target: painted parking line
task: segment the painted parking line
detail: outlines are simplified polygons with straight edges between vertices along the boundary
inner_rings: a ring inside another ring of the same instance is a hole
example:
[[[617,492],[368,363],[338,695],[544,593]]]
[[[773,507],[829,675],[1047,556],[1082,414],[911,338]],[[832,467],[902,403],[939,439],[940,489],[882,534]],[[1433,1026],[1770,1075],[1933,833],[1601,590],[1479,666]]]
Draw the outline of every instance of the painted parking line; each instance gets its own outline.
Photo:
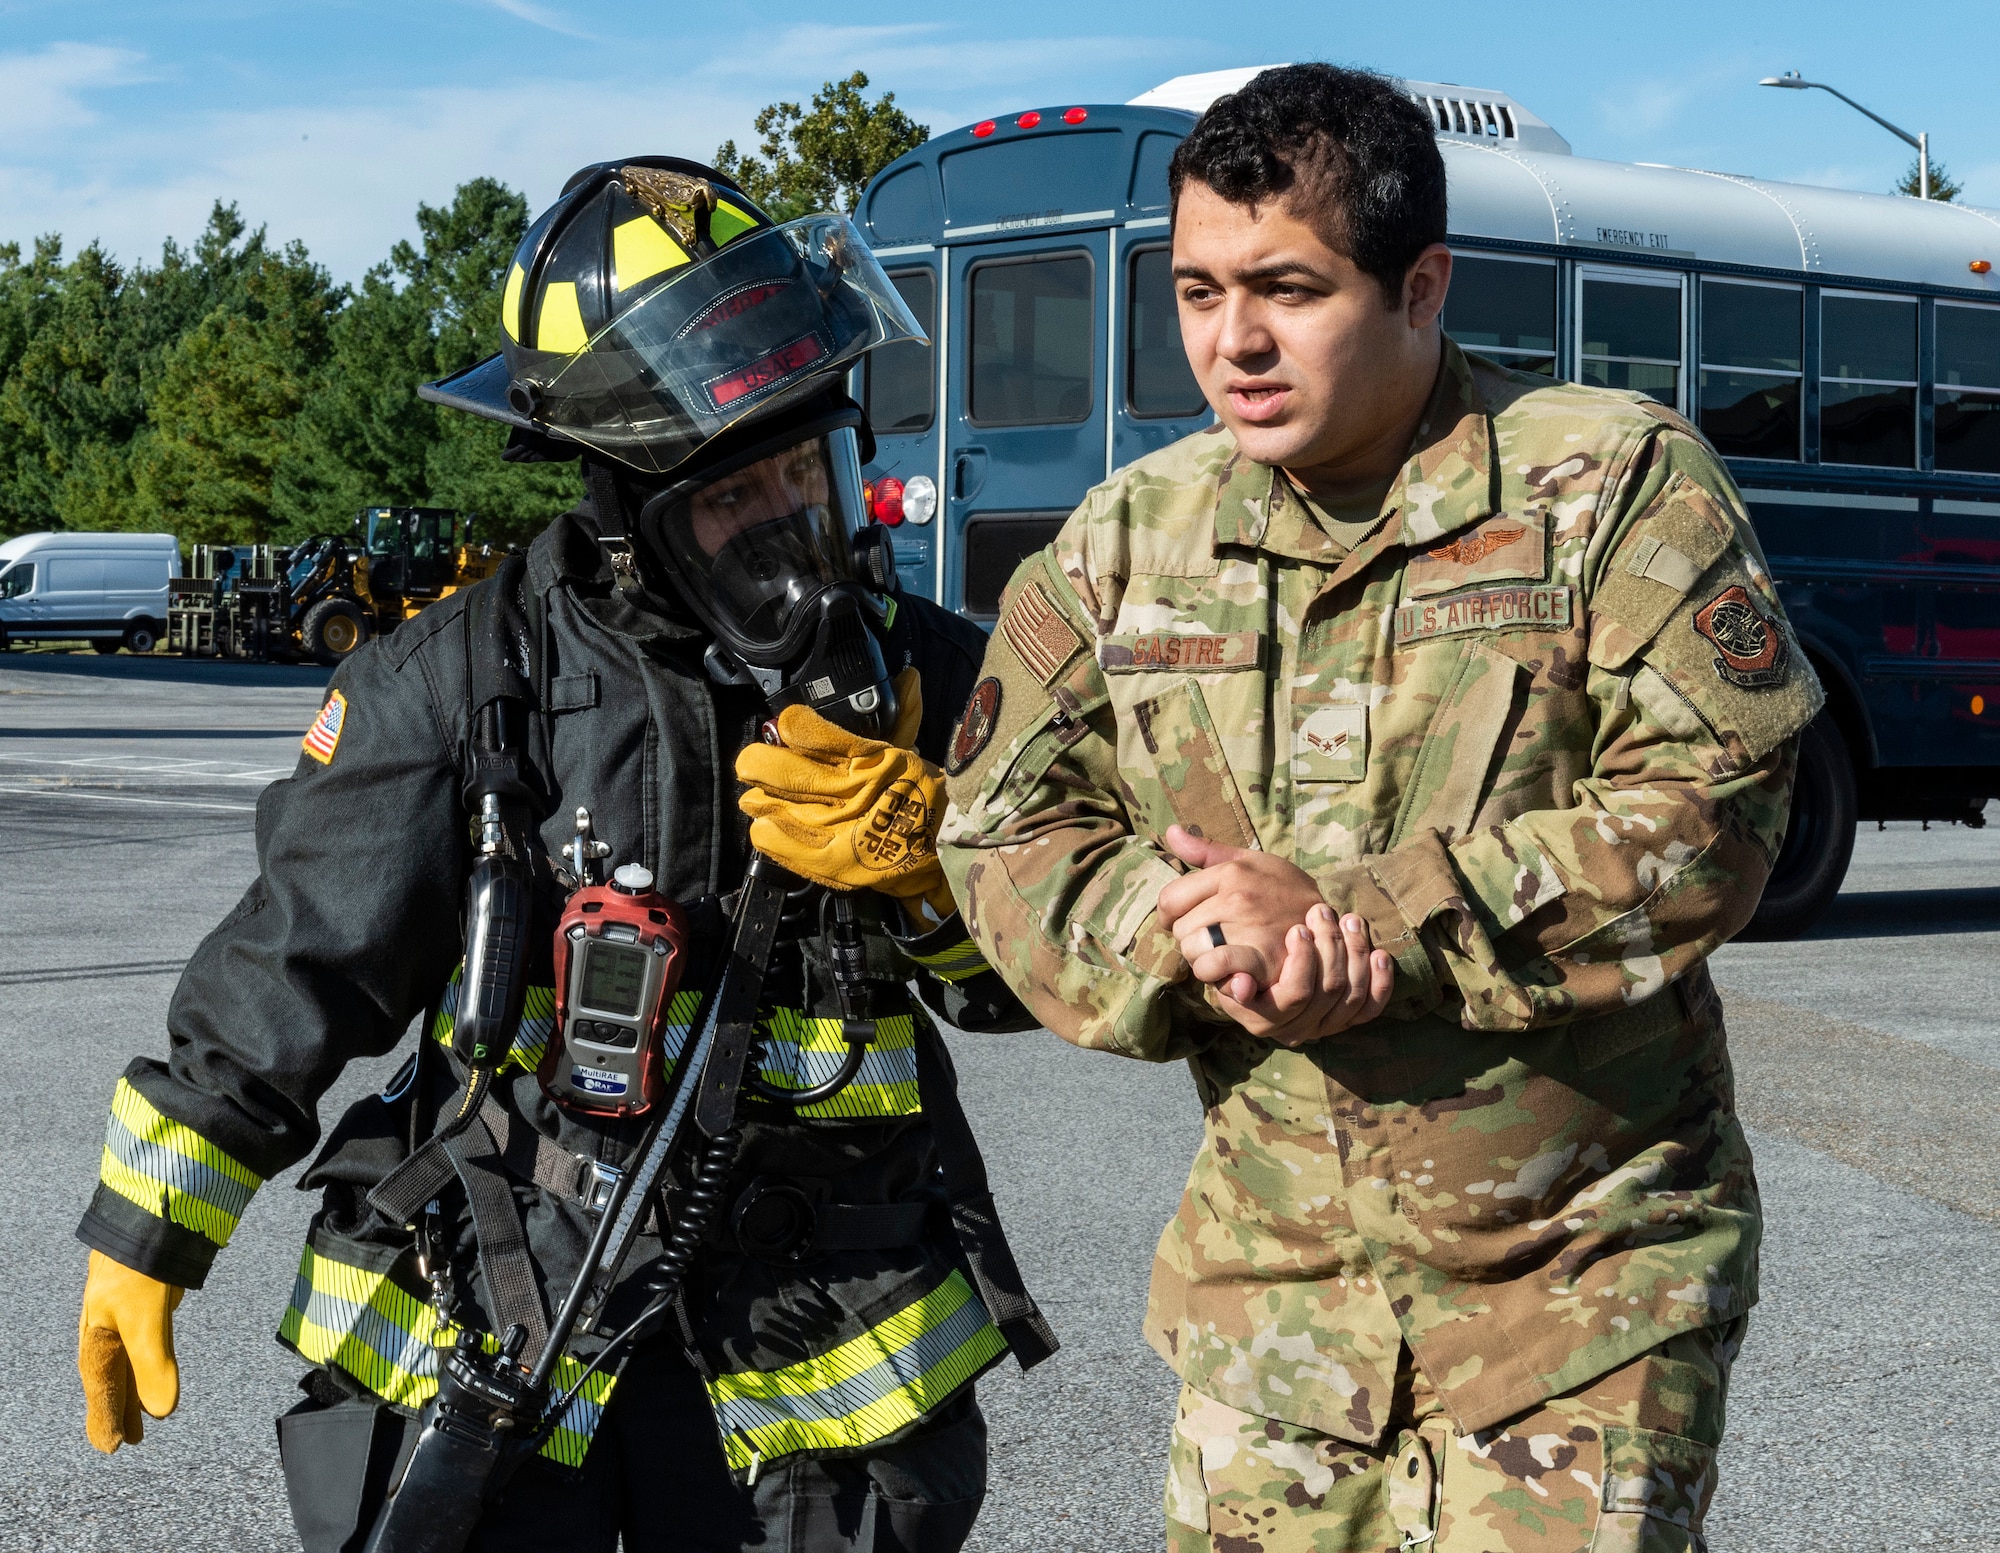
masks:
[[[93,792],[70,788],[46,788],[0,785],[0,796],[33,796],[45,798],[108,802],[226,812],[255,813],[255,805],[196,802],[189,800],[146,798],[133,795]]]
[[[28,985],[72,981],[177,974],[186,966],[186,958],[165,960],[139,961],[90,966],[39,968],[0,972],[0,986]]]
[[[205,782],[267,782],[292,774],[294,767],[244,767],[237,764],[188,758],[172,759],[123,756],[79,757],[29,753],[0,753],[0,763],[113,772],[123,775],[195,777]]]

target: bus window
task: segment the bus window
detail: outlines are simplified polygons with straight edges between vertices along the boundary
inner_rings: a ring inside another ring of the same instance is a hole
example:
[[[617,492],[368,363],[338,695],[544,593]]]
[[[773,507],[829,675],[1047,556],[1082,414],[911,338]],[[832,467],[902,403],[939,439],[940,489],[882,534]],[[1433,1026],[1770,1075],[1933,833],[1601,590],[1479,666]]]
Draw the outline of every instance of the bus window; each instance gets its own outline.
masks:
[[[0,575],[0,600],[20,597],[32,593],[34,587],[36,568],[33,562],[19,562],[6,569],[4,575]]]
[[[2000,307],[1940,302],[1936,310],[1937,362],[1935,404],[1936,467],[1949,471],[2000,473]]]
[[[1094,326],[1091,260],[1083,253],[982,262],[970,273],[970,420],[974,425],[995,426],[1074,423],[1089,419],[1093,409],[1092,380]]]
[[[1556,371],[1557,271],[1553,262],[1455,254],[1444,316],[1444,330],[1461,346],[1513,369],[1554,376]]]
[[[1914,299],[1827,291],[1822,296],[1821,461],[1909,468],[1915,465],[1916,358],[1918,306]]]
[[[1637,391],[1670,406],[1678,406],[1681,370],[1682,314],[1682,281],[1681,276],[1584,268],[1580,273],[1580,375],[1583,382],[1605,387]]]
[[[1205,409],[1205,399],[1188,365],[1181,339],[1169,247],[1159,246],[1138,250],[1131,256],[1127,300],[1127,409],[1134,417],[1187,417]]]
[[[963,610],[970,616],[989,619],[998,616],[1002,591],[1023,559],[1052,542],[1069,515],[1061,512],[981,517],[967,524],[964,530]]]
[[[904,341],[877,349],[866,356],[863,397],[870,424],[877,434],[908,434],[926,431],[934,419],[935,371],[932,343]],[[934,270],[927,267],[889,273],[888,277],[932,341],[936,332],[936,279]]]
[[[1699,425],[1704,434],[1724,455],[1794,461],[1802,457],[1802,289],[1797,287],[1707,279],[1702,282],[1700,332]]]

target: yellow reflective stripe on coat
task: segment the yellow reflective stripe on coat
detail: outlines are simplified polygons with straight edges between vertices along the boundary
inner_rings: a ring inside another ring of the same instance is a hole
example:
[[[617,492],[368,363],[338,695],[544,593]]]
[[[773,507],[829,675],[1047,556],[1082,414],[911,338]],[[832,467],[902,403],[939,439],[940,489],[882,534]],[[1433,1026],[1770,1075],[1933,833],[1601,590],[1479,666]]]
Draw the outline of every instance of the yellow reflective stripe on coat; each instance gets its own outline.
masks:
[[[859,1119],[909,1116],[921,1112],[911,1015],[905,1014],[882,1018],[854,1082],[829,1101],[798,1108],[798,1115],[814,1119]],[[767,1082],[787,1088],[806,1088],[832,1077],[848,1051],[840,1020],[779,1006],[760,1023],[766,1052],[762,1073]],[[511,1066],[530,1071],[538,1067],[555,1029],[555,989],[537,986],[527,990],[522,1021],[502,1071]],[[663,1026],[663,1051],[669,1076],[686,1045],[705,994],[699,989],[682,989],[673,994]],[[463,965],[453,970],[429,1029],[433,1039],[448,1046],[452,1038]]]
[[[153,1215],[201,1234],[218,1246],[225,1246],[263,1178],[188,1127],[162,1114],[122,1076],[114,1092],[100,1166],[100,1179],[105,1186]]]
[[[555,1028],[555,988],[546,986],[530,986],[525,994],[523,1016],[507,1058],[501,1065],[503,1069],[510,1065],[531,1071],[538,1067]],[[455,1030],[455,1011],[460,992],[463,967],[462,963],[454,969],[440,997],[437,1011],[430,1025],[431,1038],[449,1047]]]
[[[909,957],[939,979],[948,983],[956,983],[984,973],[989,967],[977,943],[969,937],[955,945],[929,954],[910,954]]]
[[[336,1367],[386,1403],[413,1411],[421,1409],[437,1391],[440,1356],[457,1342],[458,1329],[438,1323],[433,1306],[387,1275],[322,1254],[309,1244],[304,1248],[291,1302],[278,1329],[279,1340],[312,1364]],[[591,1376],[539,1453],[566,1466],[581,1466],[615,1382],[615,1376],[601,1372]],[[555,1369],[551,1395],[558,1398],[575,1385],[585,1366],[566,1354]],[[498,1338],[485,1333],[481,1345],[489,1352],[498,1351]]]
[[[874,1035],[853,1082],[826,1102],[798,1107],[797,1115],[817,1119],[895,1117],[917,1114],[921,1109],[911,1015],[888,1016],[877,1022]],[[809,1016],[795,1009],[778,1008],[763,1022],[764,1044],[763,1079],[782,1088],[808,1088],[832,1078],[846,1059],[848,1048],[839,1017]]]
[[[708,1383],[731,1469],[745,1470],[757,1456],[765,1462],[800,1451],[858,1450],[890,1436],[938,1408],[1006,1352],[1006,1344],[961,1272],[954,1272],[936,1289],[864,1334],[822,1355],[775,1370],[726,1373]]]

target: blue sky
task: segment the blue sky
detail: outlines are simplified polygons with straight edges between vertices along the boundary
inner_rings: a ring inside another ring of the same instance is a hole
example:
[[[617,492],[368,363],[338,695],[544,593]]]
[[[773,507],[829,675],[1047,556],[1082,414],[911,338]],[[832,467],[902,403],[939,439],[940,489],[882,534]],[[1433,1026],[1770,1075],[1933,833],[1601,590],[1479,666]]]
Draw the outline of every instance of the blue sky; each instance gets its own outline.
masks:
[[[1974,202],[2000,207],[2000,147],[1991,130],[2000,0],[1903,9],[1857,3],[1501,4],[1195,4],[1182,0],[1021,0],[930,9],[876,3],[653,5],[556,0],[147,0],[0,0],[0,242],[60,231],[71,249],[94,236],[124,258],[156,254],[163,237],[195,235],[215,197],[232,199],[280,240],[301,239],[340,278],[353,280],[412,227],[417,201],[443,202],[462,179],[491,173],[545,204],[581,163],[645,150],[706,157],[726,137],[747,144],[755,111],[859,67],[936,132],[1014,108],[1124,100],[1175,74],[1310,57],[1361,64],[1406,76],[1508,90],[1565,134],[1579,154],[1703,167],[1868,190],[1887,190],[1911,159],[1903,145],[1825,94],[1759,90],[1756,79],[1790,68],[1834,84],[1931,142]]]

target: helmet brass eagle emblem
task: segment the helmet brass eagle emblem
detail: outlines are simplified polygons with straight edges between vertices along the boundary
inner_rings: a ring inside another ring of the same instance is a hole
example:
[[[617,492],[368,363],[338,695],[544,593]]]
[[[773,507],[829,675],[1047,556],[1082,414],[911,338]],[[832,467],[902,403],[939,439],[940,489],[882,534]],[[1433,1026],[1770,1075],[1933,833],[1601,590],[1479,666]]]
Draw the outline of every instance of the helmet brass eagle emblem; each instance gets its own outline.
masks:
[[[709,217],[716,210],[719,198],[711,182],[666,169],[635,165],[621,167],[619,177],[627,193],[690,250],[708,237]]]

